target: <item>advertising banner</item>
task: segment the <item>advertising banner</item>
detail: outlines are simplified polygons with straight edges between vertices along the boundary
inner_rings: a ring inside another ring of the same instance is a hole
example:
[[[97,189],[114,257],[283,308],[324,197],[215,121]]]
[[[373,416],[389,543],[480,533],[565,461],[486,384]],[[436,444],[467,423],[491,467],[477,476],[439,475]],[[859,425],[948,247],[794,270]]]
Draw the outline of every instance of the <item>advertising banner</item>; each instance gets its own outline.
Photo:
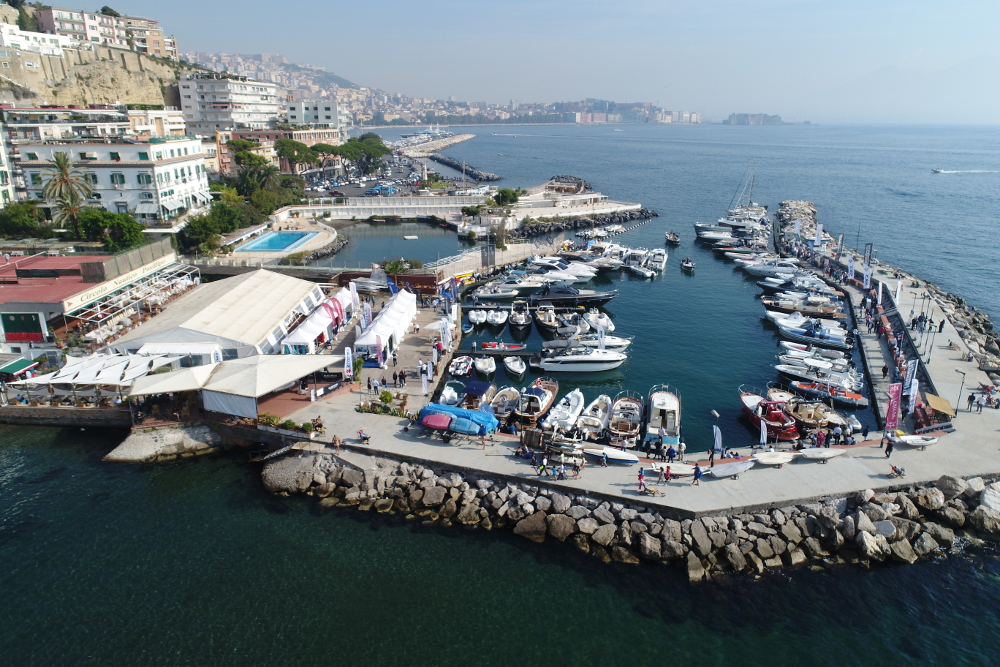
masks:
[[[885,431],[892,431],[897,429],[899,424],[899,417],[902,383],[894,383],[889,386],[888,393],[889,394],[885,420]]]

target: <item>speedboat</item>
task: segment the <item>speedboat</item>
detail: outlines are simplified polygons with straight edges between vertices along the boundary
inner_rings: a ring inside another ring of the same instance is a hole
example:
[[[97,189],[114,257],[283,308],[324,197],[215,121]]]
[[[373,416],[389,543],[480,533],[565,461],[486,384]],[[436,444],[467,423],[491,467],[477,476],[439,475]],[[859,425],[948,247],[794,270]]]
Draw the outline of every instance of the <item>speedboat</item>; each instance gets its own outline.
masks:
[[[454,406],[458,404],[461,396],[464,392],[465,385],[457,381],[448,381],[442,390],[438,399],[438,403],[450,406]]]
[[[639,462],[639,458],[635,455],[629,453],[620,449],[607,447],[603,448],[584,448],[583,453],[588,456],[597,460],[602,461],[606,458],[609,463],[618,463],[627,465],[631,465]]]
[[[522,376],[526,371],[527,367],[523,359],[517,356],[508,356],[503,359],[504,366],[507,373],[512,376]]]
[[[728,463],[717,464],[707,469],[706,472],[716,478],[722,478],[731,477],[736,480],[740,474],[749,470],[755,465],[756,461],[751,459],[749,460],[744,460]]]
[[[595,277],[597,270],[585,264],[577,262],[567,262],[560,258],[554,257],[537,257],[530,260],[532,265],[542,267],[549,268],[553,270],[578,276],[585,276],[589,279]]]
[[[490,375],[496,371],[496,364],[495,359],[491,356],[483,356],[475,359],[474,364],[477,371],[485,375]]]
[[[765,310],[765,317],[780,327],[797,328],[807,328],[820,329],[833,334],[841,336],[846,336],[847,332],[846,328],[839,322],[827,322],[810,317],[797,312],[791,313],[787,313],[770,310]]]
[[[515,298],[520,293],[518,289],[511,288],[494,284],[487,284],[474,292],[474,295],[480,299],[506,300]]]
[[[646,267],[659,271],[663,271],[667,261],[668,255],[666,250],[662,248],[654,248],[647,257],[646,262]]]
[[[846,351],[852,349],[853,343],[844,335],[838,335],[819,329],[811,328],[807,329],[783,326],[779,325],[779,333],[784,337],[792,341],[813,345],[828,347]]]
[[[692,271],[696,267],[695,263],[689,258],[684,258],[681,262],[681,266],[682,270]]]
[[[838,403],[854,407],[864,408],[868,406],[868,399],[856,392],[821,381],[801,381],[795,380],[790,382],[791,388],[800,393],[811,396],[815,396],[825,399],[831,399]]]
[[[681,240],[678,234],[674,231],[670,231],[665,233],[665,242],[667,245],[671,245],[675,246],[680,245]]]
[[[768,439],[791,441],[799,438],[795,419],[783,410],[783,404],[768,400],[762,395],[741,389],[740,396],[743,411],[759,433],[762,424],[766,426]]]
[[[646,409],[647,424],[645,441],[658,440],[660,427],[664,428],[665,434],[663,441],[664,446],[675,446],[679,444],[681,431],[681,400],[679,394],[667,385],[655,385],[650,389],[647,400]]]
[[[608,428],[612,441],[624,442],[626,446],[634,445],[641,427],[644,408],[643,400],[633,393],[623,391],[616,396],[612,405]]]
[[[548,331],[552,332],[559,328],[563,325],[552,306],[540,306],[535,311],[534,315],[535,321],[539,328]]]
[[[496,393],[497,389],[495,385],[488,381],[474,380],[467,383],[459,403],[458,407],[473,410],[477,410],[484,404],[489,404],[492,400]]]
[[[495,309],[487,312],[486,320],[488,324],[501,327],[506,324],[508,317],[508,311],[499,309]]]
[[[461,356],[453,359],[449,365],[449,373],[453,376],[458,377],[468,375],[471,371],[473,362],[471,356]]]
[[[781,313],[800,314],[807,317],[814,317],[832,319],[844,319],[848,316],[841,311],[838,306],[828,305],[811,305],[802,301],[789,299],[773,298],[764,298],[761,302],[770,313],[776,311]]]
[[[744,271],[751,275],[763,277],[773,276],[777,276],[782,273],[793,273],[798,270],[796,264],[787,260],[778,260],[775,261],[752,265],[744,265]]]
[[[475,325],[480,325],[486,322],[487,314],[485,310],[475,309],[477,310],[471,310],[468,314],[468,318],[471,323]]]
[[[814,346],[786,341],[780,341],[780,346],[789,351],[805,352],[813,356],[817,356],[834,359],[843,359],[847,357],[844,351],[832,350]]]
[[[568,338],[561,338],[550,341],[546,341],[542,343],[543,349],[564,349],[568,347],[581,347],[581,346],[598,348],[601,347],[601,340],[599,334],[595,333],[585,334],[573,334],[572,332]],[[604,349],[623,351],[632,343],[631,339],[620,337],[606,335],[603,340],[603,345]]]
[[[578,388],[570,392],[555,404],[540,424],[545,429],[569,431],[573,428],[584,407],[584,396]]]
[[[542,377],[535,380],[530,387],[522,392],[517,407],[514,411],[514,415],[520,424],[533,427],[541,417],[549,410],[555,399],[559,386],[557,380]]]
[[[788,364],[778,364],[773,367],[780,373],[786,376],[797,380],[809,382],[823,382],[842,389],[851,391],[860,389],[863,385],[863,381],[855,375],[853,371],[839,373],[812,368],[804,365],[800,366]]]
[[[521,351],[528,347],[524,344],[509,344],[502,342],[485,341],[478,346],[483,350],[504,351]]]
[[[627,355],[621,352],[604,349],[585,347],[565,349],[558,354],[550,356],[537,355],[530,358],[529,364],[533,367],[546,371],[571,372],[601,372],[615,369],[622,365],[627,359]]]
[[[584,439],[598,442],[603,436],[608,426],[612,402],[610,397],[606,395],[600,395],[587,405],[576,421],[576,428]]]
[[[503,421],[507,419],[517,405],[520,393],[517,389],[508,386],[500,389],[490,402],[490,406],[497,419]]]
[[[574,307],[578,306],[591,307],[597,307],[602,306],[617,296],[617,292],[607,292],[592,290],[582,290],[570,287],[557,287],[531,295],[528,303],[536,306],[545,305],[551,305],[557,307]]]
[[[523,300],[514,300],[508,319],[509,325],[513,328],[526,328],[530,326],[531,322],[531,316],[527,306],[527,301]]]
[[[843,373],[849,371],[852,367],[851,362],[847,360],[837,360],[821,358],[803,354],[799,355],[787,354],[776,357],[782,364],[791,365],[803,365],[810,368],[838,373]]]
[[[596,330],[602,329],[606,332],[613,332],[615,329],[615,325],[611,318],[606,314],[593,307],[582,316],[590,326]]]
[[[587,282],[589,278],[547,269],[540,267],[535,267],[528,275],[542,282],[547,286],[555,286],[566,287],[578,282]]]

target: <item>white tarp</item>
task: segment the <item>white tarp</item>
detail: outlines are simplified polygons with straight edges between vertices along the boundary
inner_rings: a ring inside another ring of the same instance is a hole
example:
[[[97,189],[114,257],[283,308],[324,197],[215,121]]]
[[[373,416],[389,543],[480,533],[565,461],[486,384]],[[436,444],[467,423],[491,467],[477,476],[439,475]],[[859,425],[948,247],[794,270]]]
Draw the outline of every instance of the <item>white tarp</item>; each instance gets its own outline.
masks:
[[[224,362],[218,366],[204,386],[204,390],[249,397],[260,397],[322,369],[327,366],[339,366],[343,360],[341,356],[321,355],[258,355]]]
[[[255,398],[204,390],[201,392],[204,409],[209,411],[255,419],[258,415],[257,402]]]
[[[213,371],[219,364],[213,363],[207,365],[188,368],[166,373],[149,375],[136,379],[128,395],[134,396],[160,394],[200,390],[208,380]]]

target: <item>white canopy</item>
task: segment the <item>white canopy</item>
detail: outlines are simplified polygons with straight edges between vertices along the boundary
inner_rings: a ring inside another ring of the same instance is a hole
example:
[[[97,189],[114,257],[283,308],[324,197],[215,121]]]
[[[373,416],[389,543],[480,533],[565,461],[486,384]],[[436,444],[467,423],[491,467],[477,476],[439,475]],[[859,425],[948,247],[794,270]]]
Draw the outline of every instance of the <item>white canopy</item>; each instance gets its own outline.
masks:
[[[161,355],[168,354],[184,356],[191,355],[208,355],[214,361],[222,361],[222,347],[217,343],[207,342],[150,342],[142,345],[137,351],[137,355]]]
[[[198,366],[160,374],[148,375],[136,379],[128,395],[137,396],[155,394],[161,394],[200,390],[208,380],[212,373],[219,363],[213,363],[202,366]]]
[[[326,311],[325,307],[319,307],[303,322],[290,334],[282,340],[282,344],[293,345],[307,345],[312,342],[332,324],[333,319]]]
[[[388,344],[389,336],[394,336],[396,345],[401,341],[416,312],[416,294],[402,290],[395,294],[370,325],[355,341],[355,346],[374,346],[376,342],[376,335],[381,337],[383,346]]]

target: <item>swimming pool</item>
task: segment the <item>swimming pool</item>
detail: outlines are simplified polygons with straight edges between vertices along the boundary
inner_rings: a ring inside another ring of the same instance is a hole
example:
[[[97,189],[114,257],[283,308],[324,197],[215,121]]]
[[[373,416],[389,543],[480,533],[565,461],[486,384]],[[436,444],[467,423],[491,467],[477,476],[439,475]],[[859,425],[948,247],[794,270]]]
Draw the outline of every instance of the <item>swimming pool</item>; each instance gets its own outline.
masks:
[[[300,246],[320,232],[301,232],[281,231],[279,232],[268,232],[257,239],[238,248],[235,252],[261,252],[288,251]]]

